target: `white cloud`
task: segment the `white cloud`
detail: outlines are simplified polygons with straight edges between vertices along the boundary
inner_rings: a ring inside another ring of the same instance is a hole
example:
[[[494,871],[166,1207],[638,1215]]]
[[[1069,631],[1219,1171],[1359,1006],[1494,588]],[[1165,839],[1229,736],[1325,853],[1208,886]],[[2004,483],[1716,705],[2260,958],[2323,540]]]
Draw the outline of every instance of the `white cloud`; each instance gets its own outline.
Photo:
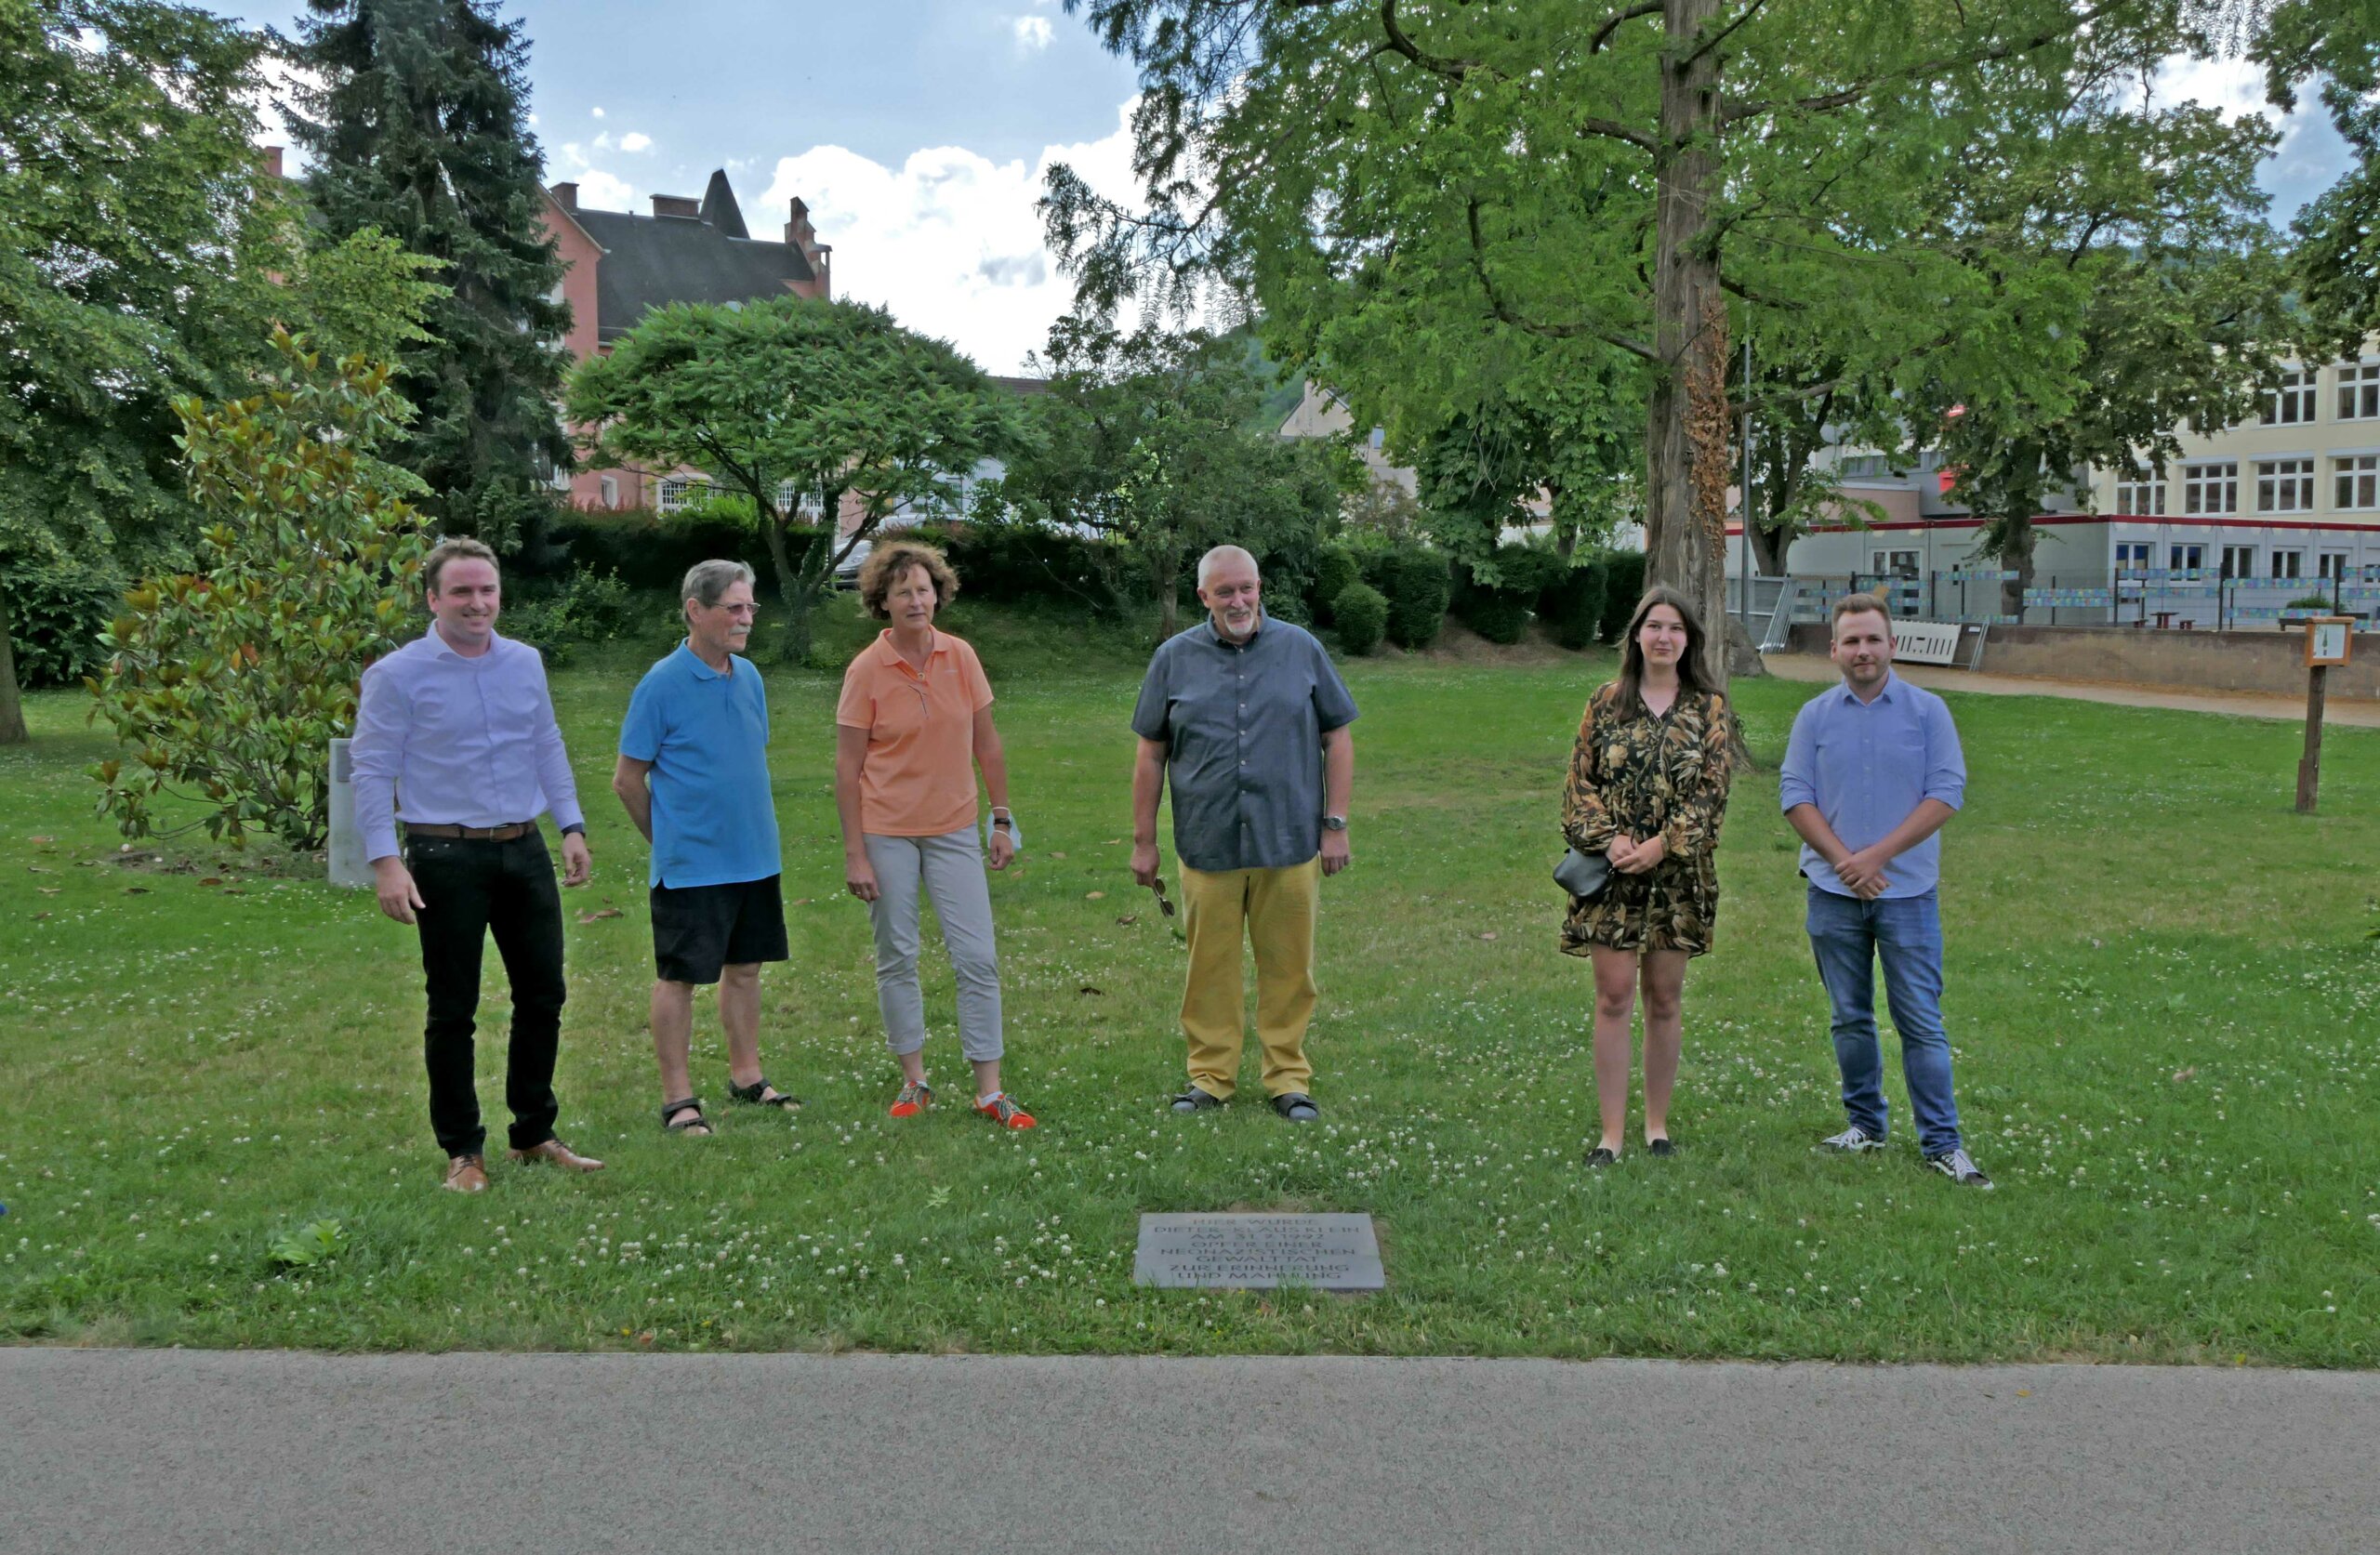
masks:
[[[653,142],[650,137],[641,132],[631,132],[622,136],[617,144],[621,151],[631,153],[643,152],[651,148]]]
[[[1055,161],[1068,163],[1097,189],[1123,200],[1133,194],[1128,103],[1119,112],[1117,130],[1095,141],[1045,148],[1036,163],[996,163],[961,147],[919,150],[892,169],[840,146],[824,146],[778,161],[771,185],[747,214],[756,234],[775,234],[791,196],[805,199],[821,240],[832,245],[835,295],[887,306],[906,327],[951,340],[991,373],[1015,373],[1026,354],[1045,348],[1049,326],[1072,303],[1073,288],[1044,244],[1035,206],[1045,168]]]
[[[605,112],[603,108],[597,106],[591,109],[591,116],[596,119],[602,119],[605,117]]]
[[[631,184],[608,171],[593,166],[588,146],[575,142],[567,142],[551,149],[551,158],[545,174],[547,181],[570,180],[579,185],[579,203],[583,207],[600,210],[628,211],[633,208],[636,194]],[[599,136],[596,147],[607,147],[607,142]]]
[[[1047,18],[1039,16],[1021,16],[1012,20],[1012,27],[1015,43],[1019,52],[1034,52],[1046,49],[1052,42],[1053,31],[1051,21]]]

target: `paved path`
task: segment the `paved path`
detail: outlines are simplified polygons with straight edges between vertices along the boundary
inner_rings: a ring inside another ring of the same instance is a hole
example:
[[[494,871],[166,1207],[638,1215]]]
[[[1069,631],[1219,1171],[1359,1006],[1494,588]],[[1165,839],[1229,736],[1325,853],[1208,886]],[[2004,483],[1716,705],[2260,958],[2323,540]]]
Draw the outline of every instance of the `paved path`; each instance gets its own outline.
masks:
[[[1995,1552],[2372,1551],[2379,1546],[2380,1374],[2065,1366],[1981,1368],[1381,1360],[446,1355],[386,1357],[0,1349],[0,1549],[13,1555],[67,1552],[691,1551],[1494,1551],[1497,1555],[1786,1550]]]
[[[2177,692],[2121,682],[2062,680],[1972,673],[1944,666],[1896,665],[1895,671],[1922,687],[1988,694],[2045,696],[2115,705],[2287,720],[2304,724],[2306,698],[2248,692]],[[1831,662],[1821,655],[1776,653],[1763,656],[1767,670],[1782,679],[1809,682],[1833,681],[1840,674]],[[2380,702],[2333,696],[2326,702],[2325,725],[2380,728]]]

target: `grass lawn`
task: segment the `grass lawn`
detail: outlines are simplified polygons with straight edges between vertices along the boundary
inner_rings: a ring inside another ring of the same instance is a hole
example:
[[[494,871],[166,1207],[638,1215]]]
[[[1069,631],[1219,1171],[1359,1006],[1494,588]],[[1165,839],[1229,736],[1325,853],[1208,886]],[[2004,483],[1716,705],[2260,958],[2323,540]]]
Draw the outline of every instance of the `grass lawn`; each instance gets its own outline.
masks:
[[[1969,806],[1945,840],[1948,1007],[1968,1143],[2001,1190],[1965,1193],[1919,1167],[1896,1076],[1894,1150],[1850,1162],[1812,1152],[1841,1112],[1773,770],[1805,684],[1744,683],[1739,698],[1760,770],[1739,780],[1722,856],[1721,945],[1690,974],[1675,1160],[1580,1170],[1593,1131],[1586,964],[1556,955],[1555,799],[1579,708],[1609,657],[1357,661],[1356,867],[1327,887],[1314,1051],[1325,1122],[1295,1129],[1251,1101],[1198,1120],[1162,1111],[1181,1077],[1178,946],[1125,871],[1133,649],[973,611],[962,600],[950,625],[979,641],[995,681],[1029,855],[993,889],[1005,965],[1012,1083],[1043,1127],[1003,1136],[955,1106],[906,1125],[885,1117],[896,1074],[879,1042],[865,910],[843,894],[830,791],[832,676],[771,672],[793,960],[764,982],[768,1072],[811,1103],[795,1120],[726,1109],[716,1023],[698,1009],[696,1075],[723,1129],[707,1142],[663,1136],[643,1014],[650,969],[642,849],[607,793],[612,739],[642,654],[589,651],[554,683],[589,810],[598,876],[567,902],[571,988],[560,1078],[564,1138],[611,1163],[591,1180],[496,1166],[488,1194],[445,1195],[426,1119],[416,942],[362,895],[197,841],[122,854],[83,769],[103,752],[78,694],[33,697],[33,745],[0,753],[0,1333],[25,1341],[364,1349],[841,1349],[2139,1360],[2364,1366],[2380,1364],[2380,733],[2338,729],[2328,737],[2320,818],[2290,812],[2299,731],[2286,724],[2034,699],[1954,697],[1972,771]],[[1372,1211],[1382,1233],[1390,1289],[1373,1298],[1142,1291],[1129,1276],[1139,1213],[1232,1207]],[[948,1097],[964,1094],[947,969],[929,949],[930,1061]],[[273,1239],[320,1218],[340,1222],[344,1249],[311,1269],[276,1266]],[[482,1043],[481,1094],[500,1143],[501,1038]],[[503,1028],[501,980],[492,974],[482,1029]]]

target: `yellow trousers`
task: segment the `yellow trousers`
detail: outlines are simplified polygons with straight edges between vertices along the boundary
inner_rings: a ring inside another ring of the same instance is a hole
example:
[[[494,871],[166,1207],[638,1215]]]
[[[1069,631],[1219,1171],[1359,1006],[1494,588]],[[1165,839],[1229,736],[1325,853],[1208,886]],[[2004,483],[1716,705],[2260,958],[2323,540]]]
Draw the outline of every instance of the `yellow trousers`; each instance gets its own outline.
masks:
[[[1191,1083],[1222,1100],[1233,1097],[1244,1045],[1243,934],[1252,948],[1257,969],[1257,1031],[1263,1052],[1263,1084],[1268,1096],[1307,1092],[1314,1072],[1303,1052],[1304,1037],[1317,999],[1313,969],[1319,875],[1319,858],[1293,867],[1207,873],[1182,866],[1183,909],[1189,960],[1181,1014]]]

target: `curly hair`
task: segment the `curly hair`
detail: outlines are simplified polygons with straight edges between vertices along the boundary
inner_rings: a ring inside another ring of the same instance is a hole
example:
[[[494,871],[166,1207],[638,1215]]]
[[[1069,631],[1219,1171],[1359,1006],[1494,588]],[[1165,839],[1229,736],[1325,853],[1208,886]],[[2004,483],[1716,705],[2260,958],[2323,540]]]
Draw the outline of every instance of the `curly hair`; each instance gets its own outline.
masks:
[[[959,591],[959,579],[942,552],[934,547],[912,539],[880,543],[873,548],[858,573],[857,584],[863,606],[874,619],[890,619],[888,598],[900,578],[914,568],[924,568],[935,589],[937,610],[947,606]]]

